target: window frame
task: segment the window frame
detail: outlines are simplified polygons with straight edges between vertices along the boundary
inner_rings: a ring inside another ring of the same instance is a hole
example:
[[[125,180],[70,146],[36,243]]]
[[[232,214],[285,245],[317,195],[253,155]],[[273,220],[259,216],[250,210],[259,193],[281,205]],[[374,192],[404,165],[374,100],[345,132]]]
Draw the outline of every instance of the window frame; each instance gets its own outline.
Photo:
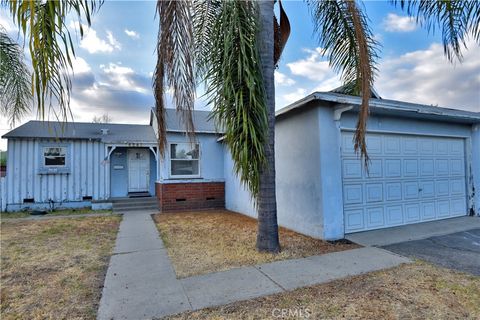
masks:
[[[62,142],[58,143],[52,142],[40,142],[38,146],[38,151],[37,155],[38,155],[36,163],[37,163],[37,170],[38,174],[71,174],[71,164],[72,142]],[[45,155],[44,153],[46,148],[64,148],[65,152],[65,165],[61,166],[62,165],[45,165]]]
[[[169,177],[172,179],[180,179],[197,178],[201,178],[201,144],[198,142],[193,143],[193,144],[198,146],[198,158],[196,159],[180,159],[172,158],[172,145],[187,144],[192,144],[189,142],[170,142],[169,145],[169,151],[168,155],[169,161]],[[193,161],[191,160],[199,162],[198,163],[198,174],[188,175],[177,175],[173,174],[172,169],[172,161]]]
[[[67,156],[68,152],[68,148],[65,146],[43,146],[42,149],[42,166],[47,169],[52,168],[63,168],[67,167],[67,161],[68,157]],[[62,165],[47,165],[46,162],[45,150],[48,149],[52,149],[50,148],[55,148],[64,149],[64,156],[63,154],[64,160],[64,164]]]

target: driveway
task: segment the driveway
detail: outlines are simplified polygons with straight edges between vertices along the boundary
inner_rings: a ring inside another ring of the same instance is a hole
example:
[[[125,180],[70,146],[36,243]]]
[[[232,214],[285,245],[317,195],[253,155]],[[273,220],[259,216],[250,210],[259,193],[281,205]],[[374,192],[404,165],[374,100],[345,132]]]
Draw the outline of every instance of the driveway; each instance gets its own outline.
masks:
[[[421,240],[409,241],[383,246],[382,248],[401,255],[425,260],[434,264],[448,268],[457,270],[480,276],[480,228],[465,231],[452,233],[446,235],[436,236]]]

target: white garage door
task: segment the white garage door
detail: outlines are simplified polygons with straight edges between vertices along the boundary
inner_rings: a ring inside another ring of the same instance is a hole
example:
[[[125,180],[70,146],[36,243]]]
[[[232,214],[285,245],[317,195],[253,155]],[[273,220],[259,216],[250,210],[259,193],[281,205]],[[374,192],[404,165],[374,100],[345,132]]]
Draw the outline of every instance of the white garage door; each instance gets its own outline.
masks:
[[[368,175],[364,170],[363,165],[354,152],[352,141],[353,132],[342,132],[342,142],[343,197],[346,233],[390,227],[394,226],[466,215],[466,195],[464,147],[464,140],[457,138],[432,137],[392,134],[369,134],[366,140],[371,161]]]

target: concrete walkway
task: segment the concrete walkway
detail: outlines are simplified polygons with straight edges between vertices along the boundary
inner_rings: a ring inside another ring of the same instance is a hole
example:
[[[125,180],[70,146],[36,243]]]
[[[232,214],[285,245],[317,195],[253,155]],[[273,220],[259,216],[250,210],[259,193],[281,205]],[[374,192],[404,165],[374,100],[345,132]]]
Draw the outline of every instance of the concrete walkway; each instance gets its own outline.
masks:
[[[152,319],[189,310],[200,309],[287,291],[297,288],[326,282],[345,277],[397,266],[411,260],[379,248],[368,247],[299,259],[280,261],[254,266],[240,268],[181,279],[177,279],[169,258],[149,213],[125,213],[117,238],[115,250],[110,262],[106,277],[97,319]]]

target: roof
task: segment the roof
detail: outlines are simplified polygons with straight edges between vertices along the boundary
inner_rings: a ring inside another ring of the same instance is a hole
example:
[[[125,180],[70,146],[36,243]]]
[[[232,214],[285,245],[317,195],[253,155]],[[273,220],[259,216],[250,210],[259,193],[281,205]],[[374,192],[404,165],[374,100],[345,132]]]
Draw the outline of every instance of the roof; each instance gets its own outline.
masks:
[[[153,129],[150,125],[145,125],[101,123],[59,122],[29,121],[4,135],[2,138],[49,138],[72,139],[80,139],[99,140],[106,143],[156,143],[157,139]],[[102,134],[101,129],[108,129],[108,134]]]
[[[213,119],[210,120],[211,112],[207,111],[193,110],[193,120],[196,133],[217,133],[220,131],[216,130],[215,124]],[[185,132],[185,126],[181,120],[179,113],[175,109],[165,108],[166,118],[166,128],[167,132]]]
[[[479,112],[474,112],[427,105],[411,103],[393,100],[372,98],[370,101],[370,113],[397,115],[408,117],[425,118],[444,121],[445,120],[467,123],[480,123],[480,105]],[[361,103],[361,97],[331,92],[315,92],[302,99],[276,111],[276,116],[285,115],[292,111],[306,106],[309,102],[316,101],[323,101],[350,108],[357,111]]]

